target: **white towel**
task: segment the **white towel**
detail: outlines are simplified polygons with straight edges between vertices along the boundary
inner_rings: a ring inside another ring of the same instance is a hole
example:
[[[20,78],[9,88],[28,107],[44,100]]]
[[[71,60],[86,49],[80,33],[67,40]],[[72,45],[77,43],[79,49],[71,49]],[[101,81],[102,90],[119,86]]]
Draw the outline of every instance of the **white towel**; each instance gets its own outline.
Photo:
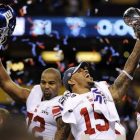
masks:
[[[104,81],[100,82],[95,82],[95,88],[90,89],[93,91],[98,88],[99,92],[100,90],[103,98],[102,104],[98,101],[94,101],[94,111],[98,113],[102,113],[106,118],[108,120],[111,122],[116,121],[120,122],[119,116],[116,109],[113,99],[107,85],[106,86],[106,82]],[[97,90],[96,92],[98,92]]]
[[[76,124],[76,121],[75,116],[73,112],[73,110],[76,106],[82,102],[82,98],[77,94],[68,92],[66,93],[65,91],[65,93],[59,100],[59,108],[60,106],[62,117],[63,115],[62,120],[66,123],[72,123]]]

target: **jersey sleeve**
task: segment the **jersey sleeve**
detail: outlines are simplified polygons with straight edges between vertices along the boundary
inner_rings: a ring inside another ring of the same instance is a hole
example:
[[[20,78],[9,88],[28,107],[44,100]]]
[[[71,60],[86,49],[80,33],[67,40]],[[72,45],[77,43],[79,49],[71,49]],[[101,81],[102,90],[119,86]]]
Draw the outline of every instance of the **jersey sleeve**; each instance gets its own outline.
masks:
[[[63,115],[61,115],[61,111],[59,107],[60,106],[53,106],[52,109],[53,118],[54,118],[55,120]]]
[[[41,103],[41,100],[43,96],[43,95],[40,85],[35,85],[31,91],[27,99],[26,103],[27,109],[30,109],[36,107],[36,106],[40,101]]]

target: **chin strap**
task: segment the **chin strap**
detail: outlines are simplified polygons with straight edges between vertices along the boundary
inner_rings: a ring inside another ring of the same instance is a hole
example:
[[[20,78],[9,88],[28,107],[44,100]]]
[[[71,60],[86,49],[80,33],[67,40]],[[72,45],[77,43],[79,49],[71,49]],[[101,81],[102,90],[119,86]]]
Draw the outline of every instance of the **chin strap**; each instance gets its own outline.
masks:
[[[0,51],[3,43],[4,44],[7,40],[7,37],[3,37],[5,38],[0,38]]]

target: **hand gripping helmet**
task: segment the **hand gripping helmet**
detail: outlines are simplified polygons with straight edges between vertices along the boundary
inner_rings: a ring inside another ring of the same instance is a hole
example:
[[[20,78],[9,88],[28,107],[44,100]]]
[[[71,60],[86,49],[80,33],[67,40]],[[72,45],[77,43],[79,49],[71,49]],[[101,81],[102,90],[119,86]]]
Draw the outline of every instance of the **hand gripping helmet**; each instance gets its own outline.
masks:
[[[11,7],[7,5],[1,4],[0,7],[0,45],[6,42],[6,37],[12,34],[14,30],[16,23],[16,16],[14,11]]]

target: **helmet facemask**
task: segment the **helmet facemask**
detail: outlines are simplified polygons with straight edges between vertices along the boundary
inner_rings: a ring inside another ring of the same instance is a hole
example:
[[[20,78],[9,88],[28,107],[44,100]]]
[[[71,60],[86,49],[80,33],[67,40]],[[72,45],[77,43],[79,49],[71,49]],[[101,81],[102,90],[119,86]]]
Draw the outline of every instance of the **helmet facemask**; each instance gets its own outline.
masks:
[[[5,28],[0,28],[0,45],[1,45],[6,42],[8,34],[9,28],[7,27],[3,27]]]

